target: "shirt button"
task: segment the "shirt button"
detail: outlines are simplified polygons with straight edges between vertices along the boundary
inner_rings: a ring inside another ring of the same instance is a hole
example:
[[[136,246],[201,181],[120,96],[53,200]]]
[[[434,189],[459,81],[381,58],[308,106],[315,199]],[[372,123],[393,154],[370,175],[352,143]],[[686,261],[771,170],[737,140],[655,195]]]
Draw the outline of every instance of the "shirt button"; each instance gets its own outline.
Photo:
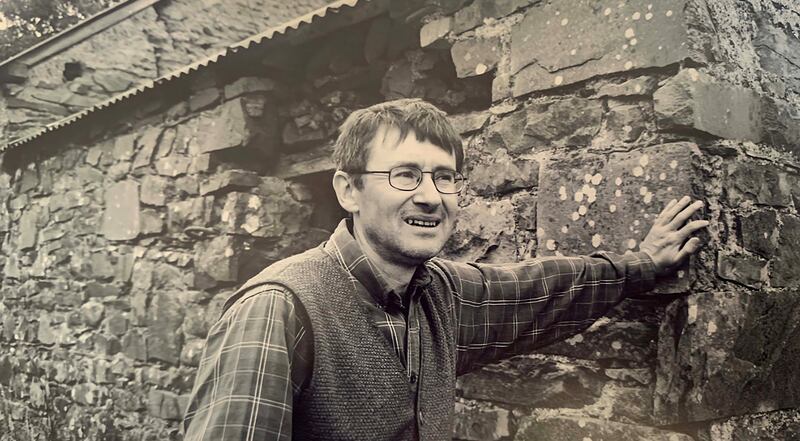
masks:
[[[415,384],[417,381],[417,374],[415,373],[411,373],[409,380],[411,384]]]

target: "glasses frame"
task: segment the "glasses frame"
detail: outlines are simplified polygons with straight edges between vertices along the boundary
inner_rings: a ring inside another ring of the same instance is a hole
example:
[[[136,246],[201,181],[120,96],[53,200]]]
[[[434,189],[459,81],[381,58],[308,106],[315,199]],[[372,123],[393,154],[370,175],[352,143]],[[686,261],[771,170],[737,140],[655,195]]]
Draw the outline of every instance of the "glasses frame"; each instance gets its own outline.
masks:
[[[466,179],[463,174],[455,170],[445,169],[430,171],[424,171],[417,167],[413,166],[398,166],[388,170],[359,170],[345,171],[350,174],[386,174],[391,187],[400,191],[413,191],[417,189],[421,183],[425,173],[430,174],[435,187],[438,192],[442,194],[459,194],[464,188]],[[399,168],[416,170],[420,173],[420,177],[414,187],[409,189],[396,187],[392,182],[392,171]],[[434,176],[439,172],[452,172],[455,176],[456,186],[458,186],[460,181],[460,187],[455,191],[442,191],[439,187]]]

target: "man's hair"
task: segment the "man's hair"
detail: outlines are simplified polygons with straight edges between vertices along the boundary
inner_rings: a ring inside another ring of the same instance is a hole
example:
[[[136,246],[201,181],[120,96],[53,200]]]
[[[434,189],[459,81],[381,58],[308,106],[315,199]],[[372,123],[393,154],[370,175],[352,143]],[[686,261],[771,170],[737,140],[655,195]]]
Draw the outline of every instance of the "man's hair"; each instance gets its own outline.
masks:
[[[338,137],[334,147],[333,159],[338,169],[347,172],[364,171],[369,157],[371,144],[380,129],[394,127],[400,130],[399,143],[413,133],[419,141],[427,141],[452,154],[456,160],[456,170],[461,171],[463,164],[463,148],[461,139],[448,120],[445,113],[431,104],[419,99],[399,99],[374,105],[351,113],[340,128]],[[356,187],[361,187],[360,176],[355,176]]]

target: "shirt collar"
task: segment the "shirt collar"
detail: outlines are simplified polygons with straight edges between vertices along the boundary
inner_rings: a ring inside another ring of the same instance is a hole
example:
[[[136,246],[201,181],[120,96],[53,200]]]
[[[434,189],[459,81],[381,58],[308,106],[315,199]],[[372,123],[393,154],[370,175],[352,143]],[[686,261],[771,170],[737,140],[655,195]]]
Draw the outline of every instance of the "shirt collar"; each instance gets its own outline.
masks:
[[[325,246],[325,250],[337,259],[356,280],[361,283],[381,306],[386,307],[393,304],[401,306],[404,293],[397,293],[390,289],[389,285],[380,272],[367,257],[352,234],[352,219],[347,218],[342,220],[338,225]],[[425,265],[419,265],[409,285],[410,288],[423,287],[431,283],[432,279]],[[410,289],[409,292],[417,292],[417,289]]]

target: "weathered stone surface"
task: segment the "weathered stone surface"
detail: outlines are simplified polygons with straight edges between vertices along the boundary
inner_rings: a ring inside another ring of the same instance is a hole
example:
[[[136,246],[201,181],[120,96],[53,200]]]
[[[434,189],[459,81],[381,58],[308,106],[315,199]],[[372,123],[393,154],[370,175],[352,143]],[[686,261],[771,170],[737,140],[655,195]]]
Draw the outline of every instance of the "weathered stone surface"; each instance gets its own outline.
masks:
[[[213,175],[205,181],[201,183],[199,191],[201,195],[205,195],[222,190],[233,189],[243,189],[258,186],[261,182],[260,176],[255,172],[244,170],[227,170],[225,172]]]
[[[205,347],[205,340],[201,339],[193,339],[186,342],[183,347],[180,357],[182,365],[187,366],[198,367],[202,353]]]
[[[147,347],[148,343],[146,334],[142,329],[135,328],[128,331],[122,338],[122,349],[124,354],[129,358],[140,361],[148,361]]]
[[[161,234],[164,228],[164,223],[162,215],[158,211],[151,209],[143,209],[140,214],[140,233],[146,235]]]
[[[733,206],[750,203],[780,207],[785,207],[792,204],[791,184],[786,173],[772,166],[740,161],[731,161],[727,166],[725,179],[728,201]]]
[[[460,40],[453,44],[451,51],[451,55],[456,68],[456,73],[459,78],[463,78],[478,75],[482,75],[494,69],[497,65],[501,56],[501,46],[500,37],[494,37],[490,38],[475,38],[464,40]]]
[[[102,221],[101,232],[108,240],[131,240],[138,236],[140,227],[139,222],[139,185],[134,181],[122,181],[110,185],[105,193],[104,211]]]
[[[756,19],[758,32],[753,42],[754,49],[758,56],[760,66],[766,71],[776,75],[780,79],[796,89],[800,84],[800,75],[797,68],[800,64],[800,38],[793,38],[790,31],[779,26],[767,17],[760,16]]]
[[[599,250],[622,253],[628,250],[635,250],[648,231],[655,217],[671,199],[679,199],[685,195],[701,196],[693,193],[698,186],[694,184],[697,178],[694,169],[696,144],[681,142],[653,146],[643,150],[612,154],[607,157],[584,154],[553,158],[549,163],[543,165],[540,175],[537,222],[539,253],[543,255],[566,254],[586,254]],[[679,272],[672,284],[662,283],[661,289],[684,291],[689,287],[690,277],[680,277],[683,273]]]
[[[148,359],[163,361],[174,365],[179,362],[183,340],[183,335],[179,331],[183,319],[184,307],[179,298],[180,292],[161,291],[155,295],[150,310],[150,321],[148,327],[149,332],[148,345]]]
[[[607,420],[581,417],[552,416],[548,417],[524,417],[520,419],[518,431],[514,439],[515,441],[590,440],[638,441],[642,440],[655,441],[695,441],[692,437],[683,433],[657,429],[651,427],[620,423]]]
[[[464,134],[476,131],[482,128],[490,118],[491,114],[488,112],[471,112],[473,113],[450,115],[448,116],[448,120],[459,134]]]
[[[685,7],[686,0],[669,0],[648,6],[648,2],[641,0],[630,1],[619,7],[615,4],[599,5],[592,1],[582,0],[570,3],[569,8],[560,4],[543,3],[530,8],[522,21],[513,26],[511,40],[511,72],[515,75],[513,92],[516,96],[582,81],[595,76],[634,69],[665,66],[691,57],[702,62],[702,57],[692,49],[695,45],[689,38],[688,23],[696,19],[686,14],[693,10]]]
[[[712,424],[708,432],[708,436],[711,441],[757,440],[777,440],[796,441],[800,432],[800,412],[796,409],[788,409],[774,412],[762,413],[734,418],[724,421],[717,421]]]
[[[197,271],[201,272],[217,281],[228,282],[238,281],[239,263],[239,257],[242,245],[241,241],[231,236],[225,235],[219,236],[207,242],[199,242],[195,247],[195,267]]]
[[[777,220],[777,215],[772,211],[760,211],[747,215],[740,217],[741,228],[740,233],[742,242],[745,248],[766,258],[771,258],[774,254],[778,244],[778,240],[779,228]]]
[[[717,263],[717,274],[724,279],[734,281],[752,288],[760,288],[767,279],[767,261],[762,259],[745,256],[737,256],[725,253],[719,253]]]
[[[658,424],[667,424],[715,419],[750,413],[797,407],[800,400],[800,382],[796,375],[800,362],[796,355],[800,349],[800,331],[798,327],[800,311],[800,291],[785,291],[778,293],[753,293],[746,295],[737,292],[715,293],[695,293],[672,303],[667,310],[667,315],[659,336],[659,356],[654,412]]]
[[[788,215],[780,217],[783,224],[780,233],[779,246],[775,257],[771,262],[771,275],[770,280],[773,287],[795,287],[800,286],[800,273],[797,268],[800,268],[800,233],[800,218]]]
[[[211,87],[200,90],[191,95],[188,102],[190,111],[195,112],[206,108],[216,103],[220,100],[221,94],[219,89],[215,87]]]
[[[611,133],[614,139],[630,142],[636,141],[646,129],[646,121],[648,117],[645,110],[639,104],[622,104],[614,103],[609,99],[609,110],[606,120],[606,127]]]
[[[600,396],[603,376],[597,369],[567,364],[551,360],[539,355],[528,355],[515,357],[483,368],[459,377],[457,390],[464,398],[481,400],[512,405],[541,408],[579,408],[593,402]]]
[[[148,411],[150,415],[158,418],[170,420],[177,420],[183,417],[183,409],[180,408],[178,401],[178,395],[174,393],[155,389],[151,389],[148,395]]]
[[[136,135],[135,133],[121,135],[115,138],[112,150],[112,157],[116,160],[120,160],[127,161],[132,159],[135,151]]]
[[[270,92],[274,90],[277,86],[274,80],[269,78],[257,77],[242,77],[232,83],[225,86],[224,91],[224,96],[227,101],[245,94]]]
[[[520,189],[538,186],[539,163],[532,160],[516,159],[500,156],[491,162],[478,164],[469,172],[469,189],[482,196],[497,194],[501,194]]]
[[[468,401],[461,400],[456,402],[455,409],[454,438],[461,440],[479,441],[488,440],[498,440],[510,435],[510,429],[509,424],[510,418],[510,412],[506,409],[490,406]]]
[[[86,295],[90,298],[96,298],[118,296],[121,291],[119,286],[114,284],[109,284],[93,282],[88,282],[85,287],[85,291]]]

